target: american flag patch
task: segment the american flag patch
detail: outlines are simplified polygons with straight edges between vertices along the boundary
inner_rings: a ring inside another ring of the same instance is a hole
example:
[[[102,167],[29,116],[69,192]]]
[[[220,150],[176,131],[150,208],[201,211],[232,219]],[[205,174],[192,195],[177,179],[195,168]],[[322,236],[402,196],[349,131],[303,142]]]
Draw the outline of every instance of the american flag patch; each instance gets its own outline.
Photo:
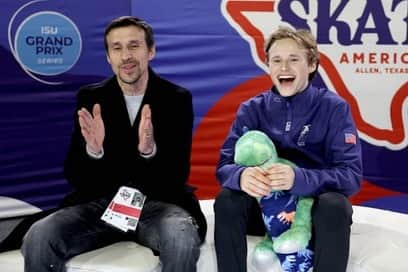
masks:
[[[356,144],[356,136],[354,134],[350,133],[345,133],[345,143],[350,144]]]

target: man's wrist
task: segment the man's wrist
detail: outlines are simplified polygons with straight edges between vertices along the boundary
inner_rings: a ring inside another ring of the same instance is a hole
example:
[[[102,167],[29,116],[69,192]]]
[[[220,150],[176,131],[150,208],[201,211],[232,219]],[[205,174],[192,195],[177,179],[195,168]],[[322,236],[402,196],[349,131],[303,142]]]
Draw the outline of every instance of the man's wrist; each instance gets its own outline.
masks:
[[[94,159],[101,159],[103,157],[104,153],[103,146],[102,149],[98,152],[96,152],[91,149],[87,143],[86,147],[86,151],[89,156]]]
[[[144,158],[151,158],[155,156],[157,150],[156,149],[156,145],[154,142],[152,150],[150,153],[144,153],[139,151],[140,155]]]

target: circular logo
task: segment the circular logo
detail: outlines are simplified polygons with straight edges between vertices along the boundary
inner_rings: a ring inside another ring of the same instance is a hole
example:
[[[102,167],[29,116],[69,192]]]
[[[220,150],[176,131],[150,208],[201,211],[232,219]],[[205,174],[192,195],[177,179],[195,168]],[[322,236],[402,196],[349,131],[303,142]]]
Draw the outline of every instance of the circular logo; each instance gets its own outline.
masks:
[[[82,43],[80,33],[75,24],[67,17],[59,13],[50,11],[44,11],[35,13],[28,17],[21,23],[16,32],[14,45],[16,57],[21,65],[26,69],[34,73],[48,76],[61,74],[69,70],[77,61],[81,52]]]

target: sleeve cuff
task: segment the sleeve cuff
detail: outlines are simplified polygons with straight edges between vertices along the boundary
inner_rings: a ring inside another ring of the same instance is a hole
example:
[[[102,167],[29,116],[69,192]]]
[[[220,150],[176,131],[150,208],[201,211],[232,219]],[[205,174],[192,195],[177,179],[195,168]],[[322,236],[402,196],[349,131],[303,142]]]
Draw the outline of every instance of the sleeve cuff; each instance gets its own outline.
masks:
[[[157,151],[156,144],[154,143],[152,152],[149,154],[140,153],[140,156],[147,159],[151,158],[155,156]]]
[[[87,143],[86,147],[86,151],[89,156],[94,159],[100,159],[104,156],[104,152],[103,147],[99,153],[97,153],[93,152],[89,147]]]
[[[296,167],[293,168],[295,175],[295,177],[293,186],[290,191],[292,194],[297,195],[302,195],[303,192],[304,194],[304,189],[303,191],[305,180],[304,182],[304,177],[303,173],[300,168]]]

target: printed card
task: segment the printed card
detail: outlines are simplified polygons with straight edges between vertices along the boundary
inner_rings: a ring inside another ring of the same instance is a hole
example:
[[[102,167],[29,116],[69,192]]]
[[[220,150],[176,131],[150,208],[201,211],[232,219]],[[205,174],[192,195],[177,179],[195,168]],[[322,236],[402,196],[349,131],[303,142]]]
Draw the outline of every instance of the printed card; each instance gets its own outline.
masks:
[[[115,227],[125,232],[129,230],[135,230],[137,226],[142,210],[146,197],[142,193],[136,189],[125,186],[121,186],[102,216],[101,219]]]

